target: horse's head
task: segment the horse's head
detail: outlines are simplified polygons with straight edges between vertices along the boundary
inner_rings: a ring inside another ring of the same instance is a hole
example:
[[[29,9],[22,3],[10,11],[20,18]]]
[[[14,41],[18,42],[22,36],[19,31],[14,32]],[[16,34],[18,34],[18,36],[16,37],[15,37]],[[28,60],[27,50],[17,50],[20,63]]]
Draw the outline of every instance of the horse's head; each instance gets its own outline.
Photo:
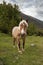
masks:
[[[28,23],[24,20],[22,20],[19,25],[20,29],[22,35],[26,35],[26,31],[28,26]]]

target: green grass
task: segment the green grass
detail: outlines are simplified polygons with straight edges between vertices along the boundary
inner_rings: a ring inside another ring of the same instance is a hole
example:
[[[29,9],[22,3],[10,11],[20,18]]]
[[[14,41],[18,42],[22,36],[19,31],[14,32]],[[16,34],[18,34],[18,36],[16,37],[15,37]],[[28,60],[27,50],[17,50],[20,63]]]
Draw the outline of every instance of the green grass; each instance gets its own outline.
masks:
[[[12,37],[11,37],[8,35],[1,33],[0,34],[0,65],[43,65],[43,37],[37,36],[29,36],[26,38],[25,51],[24,50],[23,54],[19,54],[17,50],[17,46],[16,48],[13,48],[13,46]],[[36,45],[33,47],[31,45],[32,43]]]

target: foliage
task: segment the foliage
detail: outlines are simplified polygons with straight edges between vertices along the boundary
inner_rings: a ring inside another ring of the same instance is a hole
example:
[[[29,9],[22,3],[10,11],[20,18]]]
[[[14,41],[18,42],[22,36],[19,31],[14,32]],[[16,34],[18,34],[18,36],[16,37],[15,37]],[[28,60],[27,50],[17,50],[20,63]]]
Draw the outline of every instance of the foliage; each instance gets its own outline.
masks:
[[[7,5],[5,1],[3,1],[3,4],[0,4],[0,30],[5,33],[11,33],[11,31],[12,27],[18,25],[18,24],[20,20],[19,9],[18,5],[14,4],[14,6],[12,6],[9,2]]]
[[[36,34],[38,36],[43,36],[43,29],[37,29]]]
[[[29,36],[34,35],[39,36],[43,36],[43,29],[42,28],[38,28],[36,24],[35,26],[35,24],[31,22],[32,23],[29,23],[27,31],[27,33]]]
[[[33,23],[29,23],[28,29],[27,32],[28,35],[32,35],[35,34],[36,30],[36,25]]]

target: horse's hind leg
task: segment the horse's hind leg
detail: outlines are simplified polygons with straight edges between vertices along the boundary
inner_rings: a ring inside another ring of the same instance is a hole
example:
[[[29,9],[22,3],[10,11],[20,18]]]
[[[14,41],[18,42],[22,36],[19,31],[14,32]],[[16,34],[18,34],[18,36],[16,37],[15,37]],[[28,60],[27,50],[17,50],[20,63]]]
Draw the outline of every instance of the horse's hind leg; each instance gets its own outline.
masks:
[[[17,43],[18,53],[19,51],[22,55],[22,52],[20,46],[20,36],[18,36],[17,39]]]
[[[13,44],[15,48],[15,43],[16,39],[14,37],[13,40]]]
[[[17,47],[19,51],[20,49],[20,40],[21,39],[17,38]]]

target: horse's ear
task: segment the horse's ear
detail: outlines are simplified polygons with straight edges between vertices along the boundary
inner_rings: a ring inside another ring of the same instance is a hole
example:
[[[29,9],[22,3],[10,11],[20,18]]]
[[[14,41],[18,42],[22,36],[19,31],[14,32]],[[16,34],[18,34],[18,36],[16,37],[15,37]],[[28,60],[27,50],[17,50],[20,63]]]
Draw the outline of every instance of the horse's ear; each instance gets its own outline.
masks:
[[[28,19],[26,21],[28,24]]]

